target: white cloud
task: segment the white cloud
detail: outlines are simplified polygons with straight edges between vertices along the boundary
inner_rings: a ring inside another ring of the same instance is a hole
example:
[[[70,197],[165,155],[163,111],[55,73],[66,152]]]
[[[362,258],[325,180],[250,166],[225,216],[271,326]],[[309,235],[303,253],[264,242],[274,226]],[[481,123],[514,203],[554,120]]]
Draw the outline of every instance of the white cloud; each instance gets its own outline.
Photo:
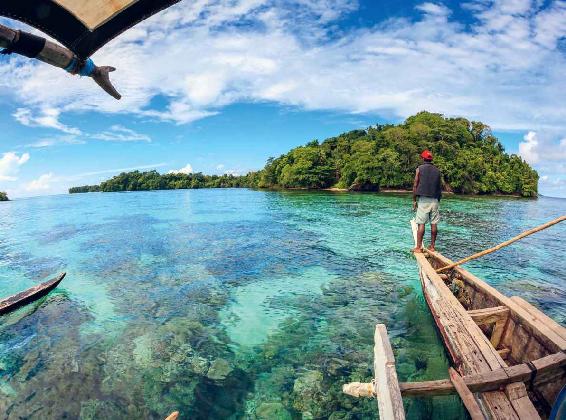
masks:
[[[77,128],[68,126],[63,124],[59,121],[60,112],[61,111],[55,108],[47,107],[42,109],[37,113],[28,108],[18,108],[13,115],[17,121],[26,126],[51,128],[62,131],[68,134],[77,135],[81,134],[81,131]]]
[[[121,125],[112,125],[109,130],[99,133],[91,135],[92,138],[105,141],[122,142],[135,142],[140,141],[151,142],[151,138],[145,134],[139,133],[131,129],[125,127]]]
[[[216,167],[217,170],[220,171],[224,169],[225,165],[223,164],[218,164]]]
[[[103,94],[91,80],[75,78],[57,69],[15,57],[0,67],[0,86],[13,86],[12,92],[24,106],[17,114],[20,121],[73,131],[59,122],[59,112],[99,111],[106,113],[126,113],[184,124],[215,114],[223,106],[240,101],[271,101],[312,109],[332,109],[355,113],[366,112],[401,118],[424,109],[483,120],[497,129],[541,130],[546,127],[566,129],[566,106],[557,92],[566,91],[566,58],[556,47],[557,40],[566,35],[565,2],[554,2],[544,10],[537,9],[530,1],[505,0],[472,3],[478,23],[470,30],[450,19],[450,10],[439,3],[425,2],[417,7],[423,13],[420,20],[392,19],[370,28],[353,30],[341,34],[332,29],[337,18],[352,11],[356,2],[341,0],[280,2],[275,0],[219,0],[214,2],[182,2],[121,35],[95,55],[96,63],[115,65],[119,70],[112,75],[124,98],[118,102]],[[152,107],[152,99],[159,96],[166,102],[164,106]],[[250,25],[234,25],[243,21]]]
[[[26,145],[26,147],[37,148],[44,148],[64,144],[69,144],[74,145],[81,144],[85,144],[85,141],[80,139],[73,135],[65,135],[56,137],[48,138],[44,138],[37,141],[33,143]]]
[[[24,153],[20,156],[13,152],[4,153],[0,159],[0,181],[16,181],[19,170],[22,165],[29,161],[30,157],[29,153]]]
[[[54,179],[54,173],[47,173],[42,175],[38,178],[28,183],[25,188],[27,192],[45,192],[51,189],[51,183]]]
[[[193,169],[191,165],[192,164],[187,164],[186,166],[180,169],[176,170],[172,170],[167,173],[171,174],[189,174],[193,173]]]
[[[565,150],[556,142],[566,134],[566,103],[562,92],[566,92],[566,54],[557,45],[566,35],[566,2],[553,0],[546,5],[528,0],[471,0],[466,5],[477,21],[469,28],[453,19],[450,9],[438,2],[424,2],[417,7],[420,13],[417,19],[389,19],[372,27],[348,29],[340,28],[336,21],[358,7],[356,2],[347,0],[204,0],[192,2],[181,2],[126,32],[99,51],[94,58],[97,63],[115,65],[118,69],[112,76],[123,97],[120,102],[108,97],[89,79],[73,77],[58,69],[15,56],[0,65],[0,94],[11,95],[21,106],[14,116],[23,124],[50,127],[66,132],[77,129],[60,123],[61,115],[83,112],[120,113],[181,124],[185,124],[218,113],[223,106],[242,101],[255,102],[270,101],[311,110],[327,109],[353,113],[370,113],[400,119],[424,109],[481,120],[500,130],[509,129],[537,133],[522,143],[521,154],[542,169],[561,170],[561,162],[554,158]],[[97,136],[116,141],[135,138],[134,134],[105,132]]]
[[[534,164],[539,161],[538,147],[539,143],[536,132],[530,131],[524,136],[524,142],[519,143],[519,153],[523,159],[529,163]]]

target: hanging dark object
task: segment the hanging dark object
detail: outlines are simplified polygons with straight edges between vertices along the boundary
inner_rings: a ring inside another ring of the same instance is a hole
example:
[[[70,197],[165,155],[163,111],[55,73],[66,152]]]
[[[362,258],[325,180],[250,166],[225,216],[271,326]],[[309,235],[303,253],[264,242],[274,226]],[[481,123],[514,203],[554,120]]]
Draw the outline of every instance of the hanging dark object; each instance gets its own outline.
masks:
[[[0,15],[26,23],[49,35],[66,47],[66,48],[37,36],[21,31],[15,31],[0,24],[0,48],[4,48],[3,54],[15,53],[34,58],[64,69],[71,73],[91,77],[108,93],[117,99],[121,98],[110,82],[108,74],[116,69],[107,66],[97,67],[89,57],[108,42],[129,28],[180,0],[16,0],[0,0]]]

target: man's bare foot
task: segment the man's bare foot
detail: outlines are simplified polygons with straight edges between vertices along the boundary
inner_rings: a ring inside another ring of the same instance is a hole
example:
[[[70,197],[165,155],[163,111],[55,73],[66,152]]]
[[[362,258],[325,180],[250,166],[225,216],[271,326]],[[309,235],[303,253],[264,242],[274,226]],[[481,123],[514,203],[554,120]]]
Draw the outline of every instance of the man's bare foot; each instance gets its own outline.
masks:
[[[432,252],[435,252],[435,247],[433,246],[429,246],[427,249]]]
[[[414,253],[423,253],[422,248],[413,248],[412,251]]]

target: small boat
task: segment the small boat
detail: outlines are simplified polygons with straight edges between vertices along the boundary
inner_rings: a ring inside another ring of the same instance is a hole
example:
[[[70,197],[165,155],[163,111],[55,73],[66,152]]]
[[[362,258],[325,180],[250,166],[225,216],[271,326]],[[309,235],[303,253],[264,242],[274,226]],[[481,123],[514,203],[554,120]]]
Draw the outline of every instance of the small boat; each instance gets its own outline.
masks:
[[[485,419],[530,419],[548,418],[560,392],[566,384],[566,329],[520,297],[509,297],[459,266],[446,270],[440,269],[454,263],[439,253],[426,250],[415,255],[419,268],[420,279],[424,296],[455,368],[469,388]],[[402,395],[411,394],[409,389],[401,389]]]
[[[46,295],[52,290],[58,286],[67,273],[60,273],[57,277],[9,297],[2,300],[0,300],[0,315],[4,315],[32,302],[37,300]]]

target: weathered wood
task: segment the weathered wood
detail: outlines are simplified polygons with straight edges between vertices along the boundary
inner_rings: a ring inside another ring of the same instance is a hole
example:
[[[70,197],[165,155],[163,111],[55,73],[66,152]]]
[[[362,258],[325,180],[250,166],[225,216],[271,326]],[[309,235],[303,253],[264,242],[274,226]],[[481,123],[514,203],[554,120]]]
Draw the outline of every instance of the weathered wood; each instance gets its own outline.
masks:
[[[477,373],[490,373],[495,370],[508,367],[497,351],[475,322],[438,275],[424,254],[415,253],[415,257],[419,265],[421,281],[424,294],[446,346],[461,374],[466,375]],[[496,419],[521,419],[506,394],[499,390],[480,393],[481,406],[485,409],[486,416]],[[428,256],[439,255],[435,252],[426,252]],[[491,306],[504,306],[496,304]]]
[[[492,253],[517,241],[525,237],[545,229],[556,224],[566,220],[566,215],[565,215],[548,222],[544,224],[526,231],[508,240],[493,247],[477,253],[463,259],[459,261],[449,264],[436,270],[439,273],[450,269],[460,265],[488,254]]]
[[[374,339],[375,343],[374,350],[374,368],[375,380],[380,418],[386,420],[405,420],[405,414],[397,376],[393,351],[388,338],[386,327],[382,324],[376,325]]]
[[[563,375],[566,368],[566,354],[560,352],[531,362],[536,369],[535,373],[527,363],[517,365],[483,373],[464,376],[462,378],[468,388],[474,393],[481,392],[493,391],[515,382],[526,382],[532,379],[535,384],[552,381],[554,377]],[[420,382],[399,382],[399,388],[403,397],[418,397],[448,395],[456,393],[454,386],[449,379],[443,379]],[[376,393],[374,383],[365,383],[353,382],[343,386],[344,392],[355,397],[375,397]]]
[[[67,273],[62,273],[55,278],[28,289],[15,295],[11,296],[0,301],[0,315],[6,314],[43,297],[56,287],[62,281],[66,274]]]
[[[491,335],[490,341],[494,348],[497,348],[501,340],[501,338],[504,332],[507,321],[507,316],[506,318],[498,320],[495,325]]]
[[[534,322],[538,321],[542,323],[551,330],[561,337],[566,340],[566,328],[563,327],[554,320],[545,314],[537,308],[522,298],[517,296],[513,296],[509,298],[518,305],[528,313],[531,317]]]
[[[472,420],[483,420],[484,418],[483,414],[479,406],[472,393],[462,378],[453,368],[449,368],[449,373],[451,381],[460,397],[464,405],[468,411]]]
[[[536,420],[541,418],[529,398],[524,383],[519,382],[506,385],[505,392],[515,410],[520,418],[523,419]]]
[[[504,306],[495,306],[497,307],[485,308],[481,309],[469,310],[468,313],[472,318],[476,324],[480,325],[484,325],[488,324],[495,323],[502,320],[506,321],[509,314],[509,309]]]
[[[507,366],[503,360],[480,329],[427,261],[425,255],[416,253],[415,255],[420,267],[423,290],[432,313],[454,362],[461,370],[462,374],[467,375],[484,371],[493,370]]]
[[[464,281],[470,283],[480,292],[494,300],[497,306],[505,306],[509,308],[510,312],[510,317],[515,323],[514,327],[517,328],[517,324],[520,324],[527,329],[529,334],[533,335],[547,348],[548,352],[553,353],[566,349],[566,339],[561,332],[557,332],[554,325],[554,320],[551,327],[546,326],[539,318],[534,318],[530,311],[526,310],[514,300],[504,295],[496,289],[461,267],[456,267],[454,270]],[[436,252],[432,252],[425,249],[426,254],[446,265],[453,262],[444,256]],[[560,329],[564,328],[557,324]]]

